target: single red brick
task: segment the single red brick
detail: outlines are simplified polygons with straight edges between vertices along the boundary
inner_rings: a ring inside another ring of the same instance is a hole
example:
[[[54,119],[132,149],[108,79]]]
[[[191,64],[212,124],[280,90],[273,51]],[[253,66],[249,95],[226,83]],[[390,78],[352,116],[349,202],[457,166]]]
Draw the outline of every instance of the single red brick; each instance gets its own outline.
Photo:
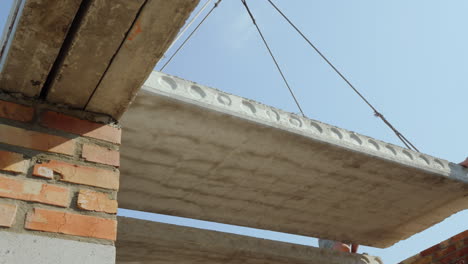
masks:
[[[433,263],[433,259],[432,256],[428,256],[421,258],[412,263],[413,264],[429,264]]]
[[[450,240],[452,243],[454,242],[468,238],[468,230],[465,231],[452,237]]]
[[[103,169],[72,164],[60,161],[51,160],[51,161],[35,165],[33,173],[34,176],[45,177],[54,173],[58,174],[60,176],[60,180],[62,181],[86,185],[117,190],[119,187],[119,172],[117,171]]]
[[[29,165],[29,161],[25,159],[24,158],[22,154],[5,151],[0,151],[0,170],[12,172],[17,173],[26,173],[28,169]]]
[[[116,200],[110,199],[108,194],[104,193],[96,192],[88,190],[80,190],[79,192],[77,204],[78,208],[85,210],[92,211],[104,212],[108,213],[113,214],[117,213],[118,204]]]
[[[117,221],[113,219],[102,218],[59,211],[38,208],[34,208],[32,212],[27,214],[25,229],[44,231],[47,232],[52,232],[85,237],[90,237],[116,241],[117,225]]]
[[[30,107],[10,102],[0,100],[0,117],[23,122],[28,122],[32,121],[34,114],[34,109]]]
[[[439,244],[438,244],[434,246],[425,250],[420,253],[421,256],[426,256],[431,255],[435,252],[439,250],[441,249],[439,248],[441,248]]]
[[[450,245],[449,247],[442,249],[441,249],[434,254],[435,258],[441,258],[452,253],[453,252],[457,250],[456,246],[454,245]]]
[[[0,203],[0,226],[5,227],[10,227],[13,225],[16,215],[17,209],[17,205],[8,204]]]
[[[37,202],[41,203],[46,204],[54,205],[62,207],[67,207],[70,203],[70,192],[68,188],[47,184],[36,181],[21,179],[16,179],[0,176],[0,197],[10,198],[14,199]]]
[[[451,264],[456,263],[454,262],[462,257],[464,257],[468,256],[468,247],[466,247],[462,249],[455,252],[440,260],[439,259],[440,263],[445,264]]]
[[[457,241],[452,244],[457,250],[465,247],[465,242],[464,240],[460,240],[458,241]]]
[[[120,165],[120,153],[117,151],[95,145],[84,144],[83,147],[82,152],[82,156],[85,160],[93,162],[105,164],[114,166],[119,167]]]
[[[54,179],[54,171],[51,169],[45,166],[41,166],[39,165],[43,163],[38,163],[33,167],[33,171],[32,175],[38,177],[49,179]]]
[[[99,123],[95,123],[90,121],[80,119],[59,113],[50,111],[47,111],[42,114],[42,117],[40,123],[44,126],[50,128],[60,130],[67,132],[84,136],[103,140],[118,144],[120,144],[121,140],[121,129],[107,125]]]
[[[14,127],[6,125],[0,124],[0,143],[3,143],[22,147],[41,151],[52,152],[70,155],[73,155],[75,151],[75,142],[74,140],[56,136]]]

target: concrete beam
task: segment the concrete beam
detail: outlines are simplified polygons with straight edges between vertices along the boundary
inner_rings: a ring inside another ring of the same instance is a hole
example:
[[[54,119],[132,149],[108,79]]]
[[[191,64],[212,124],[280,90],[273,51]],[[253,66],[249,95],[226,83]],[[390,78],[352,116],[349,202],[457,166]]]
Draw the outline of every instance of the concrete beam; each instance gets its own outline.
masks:
[[[98,1],[90,1],[89,5],[83,13],[76,30],[67,50],[58,63],[57,67],[57,71],[48,89],[47,100],[51,102],[69,105],[75,108],[81,109],[85,107],[106,71],[125,38],[127,33],[134,22],[145,0],[100,0]],[[115,94],[112,96],[119,96]]]
[[[298,245],[231,234],[179,226],[129,218],[119,217],[118,239],[116,243],[117,251],[117,264],[146,263],[159,264],[172,263],[189,264],[193,263],[216,264],[220,263],[241,264],[245,263],[256,264],[264,263],[275,264],[289,263],[294,264],[383,264],[379,258],[365,255],[340,253],[308,246]]]
[[[386,247],[421,231],[468,207],[468,169],[441,159],[415,152],[346,130],[292,114],[243,98],[164,74],[153,72],[129,110],[122,119],[124,130],[121,149],[121,189],[119,193],[119,206],[125,208],[296,234],[340,240],[378,247]]]
[[[177,34],[199,0],[92,0],[88,1],[76,0],[50,1],[38,0],[16,0],[1,46],[0,69],[0,90],[15,93],[20,93],[28,97],[44,96],[49,102],[119,118],[128,107],[134,96]]]
[[[13,4],[13,9],[7,22],[0,46],[0,89],[9,92],[21,93],[29,97],[33,97],[38,96],[54,63],[61,48],[63,42],[81,3],[81,0],[67,0],[55,1],[33,0],[15,0]]]
[[[59,263],[74,264],[92,263],[107,264],[115,264],[115,246],[97,244],[35,235],[19,233],[4,232],[0,231],[0,264],[26,263],[43,264]]]
[[[119,49],[114,56],[111,63],[105,73],[85,109],[89,111],[108,114],[117,119],[123,114],[148,76],[171,43],[184,23],[200,0],[147,0],[139,14],[129,33]]]

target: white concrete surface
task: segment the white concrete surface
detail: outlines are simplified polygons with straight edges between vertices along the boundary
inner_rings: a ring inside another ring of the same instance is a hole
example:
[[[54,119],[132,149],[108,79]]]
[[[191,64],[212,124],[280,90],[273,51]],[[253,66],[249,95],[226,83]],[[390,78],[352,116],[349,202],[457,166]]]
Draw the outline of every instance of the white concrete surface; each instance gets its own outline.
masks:
[[[468,208],[468,170],[444,160],[415,152],[346,130],[279,110],[250,100],[164,74],[153,72],[122,121],[124,131],[121,150],[121,189],[119,193],[119,205],[124,208],[172,215],[315,237],[319,237],[379,247],[386,247],[424,230],[454,213]]]
[[[60,263],[67,264],[115,264],[115,246],[97,244],[40,236],[21,233],[15,233],[0,231],[0,264],[56,264]]]
[[[153,71],[141,89],[155,94],[184,102],[244,119],[301,135],[312,139],[329,143],[342,147],[411,166],[433,172],[468,183],[468,172],[459,166],[452,166],[448,161],[420,153],[387,143],[331,125],[290,113],[244,98],[230,94],[167,74]]]

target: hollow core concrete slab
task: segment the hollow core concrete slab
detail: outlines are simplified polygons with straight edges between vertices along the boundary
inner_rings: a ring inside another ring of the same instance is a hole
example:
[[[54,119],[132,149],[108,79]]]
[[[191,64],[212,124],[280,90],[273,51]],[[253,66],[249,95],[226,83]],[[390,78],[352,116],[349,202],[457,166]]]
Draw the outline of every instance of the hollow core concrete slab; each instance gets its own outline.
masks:
[[[117,264],[143,264],[147,263],[156,264],[170,263],[189,264],[199,263],[208,264],[228,263],[233,264],[259,264],[263,263],[276,264],[288,263],[293,264],[383,264],[379,258],[366,255],[332,252],[334,251],[307,246],[286,243],[226,233],[153,222],[129,218],[119,217],[119,224],[117,244]]]
[[[0,40],[0,91],[21,94],[25,96],[46,98],[47,102],[107,115],[118,120],[126,110],[151,71],[175,38],[187,19],[198,4],[199,0],[99,0],[94,1],[76,0],[14,0],[4,33]]]
[[[124,129],[122,146],[121,187],[119,194],[119,205],[124,208],[179,216],[308,236],[332,239],[379,247],[387,247],[443,220],[452,214],[468,208],[468,170],[447,161],[418,153],[339,128],[292,114],[249,100],[161,73],[153,72],[122,121]]]
[[[15,93],[20,93],[29,97],[35,97],[39,95],[45,83],[50,70],[51,70],[82,1],[81,0],[46,1],[40,0],[13,0],[12,7],[8,20],[6,23],[0,45],[0,90]],[[5,9],[7,5],[3,0],[0,8]]]

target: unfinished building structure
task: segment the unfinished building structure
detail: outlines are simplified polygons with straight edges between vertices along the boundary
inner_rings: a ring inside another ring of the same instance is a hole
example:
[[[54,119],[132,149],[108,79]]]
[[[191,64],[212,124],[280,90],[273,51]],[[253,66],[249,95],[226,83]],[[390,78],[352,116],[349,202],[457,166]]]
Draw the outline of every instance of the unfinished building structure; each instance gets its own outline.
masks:
[[[288,113],[250,100],[151,70],[199,1],[193,0],[99,0],[91,1],[71,0],[59,1],[19,0],[14,4],[1,45],[0,70],[0,235],[0,263],[230,263],[300,263],[343,264],[382,263],[379,258],[366,255],[341,253],[310,247],[133,219],[117,217],[117,196],[119,207],[349,242],[378,247],[386,247],[419,232],[468,207],[468,171],[460,166],[336,127]],[[452,260],[460,261],[465,255]]]

